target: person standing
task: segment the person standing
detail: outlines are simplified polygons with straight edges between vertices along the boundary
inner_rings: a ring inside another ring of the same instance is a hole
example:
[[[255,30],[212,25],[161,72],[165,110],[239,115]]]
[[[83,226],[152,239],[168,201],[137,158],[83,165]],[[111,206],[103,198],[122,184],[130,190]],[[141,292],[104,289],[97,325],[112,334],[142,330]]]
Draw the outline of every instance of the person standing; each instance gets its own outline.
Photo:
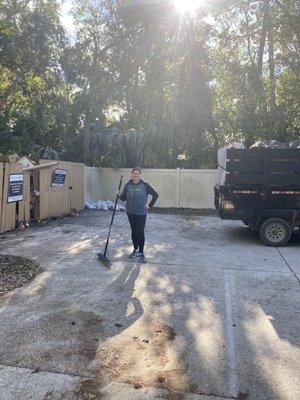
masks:
[[[141,170],[138,166],[132,169],[131,178],[125,185],[122,194],[119,189],[117,192],[119,199],[126,202],[126,208],[127,214],[131,228],[131,236],[134,249],[132,253],[129,256],[130,260],[136,258],[140,262],[146,263],[147,261],[144,254],[144,250],[145,238],[144,231],[146,220],[148,210],[154,205],[159,196],[155,189],[147,182],[141,179]],[[152,196],[151,202],[148,202],[148,195]]]

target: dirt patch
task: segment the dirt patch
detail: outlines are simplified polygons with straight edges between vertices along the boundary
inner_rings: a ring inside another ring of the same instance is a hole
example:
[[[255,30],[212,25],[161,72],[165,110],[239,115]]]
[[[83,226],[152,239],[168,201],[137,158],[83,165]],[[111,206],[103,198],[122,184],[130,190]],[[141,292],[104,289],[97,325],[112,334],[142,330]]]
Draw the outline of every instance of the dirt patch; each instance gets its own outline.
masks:
[[[83,381],[78,385],[78,386],[75,391],[76,400],[90,400],[94,399],[96,400],[100,400],[102,397],[100,393],[100,385],[96,382],[90,379]]]
[[[97,351],[97,357],[100,362],[100,366],[99,373],[102,381],[114,381],[121,382],[132,385],[137,389],[145,387],[155,387],[166,390],[175,398],[180,398],[180,393],[185,393],[193,391],[195,389],[186,373],[185,367],[172,348],[177,345],[172,343],[176,340],[176,333],[172,327],[156,321],[149,321],[145,332],[141,327],[138,334],[130,336],[121,334],[118,338],[112,338],[106,341],[104,345]]]
[[[98,338],[103,335],[102,321],[103,321],[101,317],[93,313],[89,312],[79,312],[77,318],[80,322],[78,326],[74,326],[75,330],[77,333],[77,338],[79,345],[78,349],[76,352],[86,367],[87,368],[89,364],[95,357],[98,345]]]
[[[6,255],[0,254],[0,296],[2,296],[8,292],[16,288],[21,287],[32,280],[41,270],[40,266],[32,260],[18,256]]]
[[[94,372],[91,364],[95,358],[99,342],[103,336],[102,317],[91,312],[63,310],[51,311],[40,318],[38,326],[35,327],[35,332],[39,332],[39,336],[44,343],[43,352],[32,361],[32,369],[37,367],[42,370],[49,369],[49,365],[57,366],[61,364],[63,359],[63,364],[66,372],[81,374],[83,370],[86,374]],[[60,347],[58,352],[51,344],[56,340]],[[64,347],[60,343],[65,343]],[[55,327],[55,329],[48,328]]]

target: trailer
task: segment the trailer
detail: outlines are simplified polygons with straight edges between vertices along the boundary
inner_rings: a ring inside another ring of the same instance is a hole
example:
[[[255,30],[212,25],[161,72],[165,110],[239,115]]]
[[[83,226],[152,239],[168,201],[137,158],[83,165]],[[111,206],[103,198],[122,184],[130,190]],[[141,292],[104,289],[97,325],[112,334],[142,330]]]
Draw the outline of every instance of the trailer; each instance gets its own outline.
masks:
[[[300,148],[273,149],[267,148],[233,149],[223,149],[219,154],[219,182],[215,187],[215,205],[221,219],[241,220],[252,229],[258,231],[263,242],[268,246],[285,246],[289,241],[292,234],[300,229]]]

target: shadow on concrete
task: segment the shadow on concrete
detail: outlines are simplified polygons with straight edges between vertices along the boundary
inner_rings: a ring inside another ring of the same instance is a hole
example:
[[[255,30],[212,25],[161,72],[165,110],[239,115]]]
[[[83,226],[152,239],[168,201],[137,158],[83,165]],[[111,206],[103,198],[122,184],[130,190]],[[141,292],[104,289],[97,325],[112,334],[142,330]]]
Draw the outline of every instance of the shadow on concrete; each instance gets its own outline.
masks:
[[[194,269],[185,274],[165,265],[161,268],[152,266],[143,266],[143,283],[137,292],[148,299],[149,303],[144,315],[141,331],[147,336],[151,349],[150,354],[144,345],[133,345],[126,341],[111,350],[118,354],[118,360],[110,363],[110,368],[122,372],[106,375],[113,379],[131,383],[137,387],[152,386],[167,390],[171,396],[182,399],[184,393],[203,394],[228,398],[260,400],[284,400],[292,393],[296,382],[293,368],[297,363],[294,356],[291,365],[286,357],[285,350],[293,354],[294,348],[293,332],[288,332],[289,320],[284,325],[284,304],[291,309],[291,304],[283,301],[277,297],[279,289],[286,293],[287,288],[282,283],[283,279],[289,280],[289,275],[285,279],[280,275],[275,278],[269,273],[271,280],[275,280],[273,288],[272,281],[266,287],[264,276],[253,279],[254,293],[247,293],[246,282],[252,280],[251,271],[246,271],[246,280],[228,284],[226,274],[236,275],[234,271],[215,271],[215,276],[207,271],[198,271]],[[232,237],[243,243],[251,237],[250,242],[256,245],[260,242],[255,233],[244,227],[232,228],[226,227],[226,235],[232,230]],[[156,256],[161,252],[162,243],[157,243]],[[155,370],[146,371],[151,363],[156,366]],[[168,250],[173,250],[175,245],[168,242]],[[129,359],[128,352],[140,356]],[[164,339],[158,342],[158,336],[162,331]],[[270,302],[269,312],[263,311],[268,309],[267,302]],[[261,288],[255,286],[260,281]],[[239,297],[234,293],[239,291]]]
[[[263,278],[254,278],[251,271],[240,277],[239,272],[183,267],[144,265],[133,263],[115,263],[111,272],[96,267],[83,282],[82,269],[87,267],[83,262],[76,268],[74,258],[69,266],[62,264],[60,268],[48,273],[43,281],[43,291],[31,295],[25,290],[20,290],[3,306],[1,315],[6,321],[1,330],[1,339],[7,345],[1,348],[0,363],[51,371],[59,373],[64,372],[90,378],[100,386],[109,380],[133,385],[137,390],[142,387],[156,387],[167,391],[166,399],[183,399],[185,393],[203,394],[243,400],[284,400],[288,398],[293,380],[294,359],[285,355],[293,353],[292,340],[288,330],[288,320],[285,327],[278,322],[284,312],[284,306],[290,307],[290,303],[282,301],[278,295],[278,290],[283,287],[280,274],[275,287],[267,286]],[[226,228],[225,235],[232,231],[232,240],[247,241],[252,232],[245,228]],[[152,256],[157,256],[164,251],[164,243],[158,243]],[[176,251],[176,243],[168,242],[168,249]],[[198,237],[190,237],[192,246],[197,246]],[[124,249],[120,248],[121,255],[125,256],[127,244]],[[249,243],[259,243],[252,237]],[[71,294],[68,290],[68,284],[73,289]],[[60,285],[61,292],[55,289]]]
[[[121,331],[126,329],[132,324],[138,320],[143,314],[143,308],[138,298],[134,294],[135,283],[139,276],[141,265],[140,263],[127,263],[124,267],[122,271],[116,279],[112,283],[108,288],[108,291],[115,294],[116,298],[120,298],[116,305],[114,314],[116,321],[115,325],[119,328],[116,333],[120,334]],[[132,310],[129,315],[127,313],[129,304],[133,305],[132,306]]]
[[[30,286],[21,288],[4,296],[0,300],[0,314],[2,325],[0,336],[0,341],[7,344],[0,347],[0,364],[29,368],[33,370],[53,372],[57,373],[61,372],[89,377],[94,374],[99,367],[92,362],[98,359],[97,353],[100,343],[115,335],[119,335],[139,319],[143,314],[143,309],[139,300],[134,294],[134,286],[140,272],[140,264],[128,264],[111,284],[107,284],[107,271],[100,268],[97,263],[93,281],[91,275],[84,280],[84,264],[78,267],[72,267],[72,261],[64,267],[64,260],[59,260],[60,267],[43,271],[38,278],[34,280]],[[101,284],[101,276],[105,278],[102,282],[106,289]],[[10,318],[12,309],[15,317]],[[130,314],[127,308],[131,308]]]
[[[239,226],[237,227],[233,227],[229,228],[227,227],[225,234],[228,235],[228,239],[235,243],[246,243],[250,245],[264,245],[260,239],[259,236],[258,232],[254,231],[249,228],[245,226]]]

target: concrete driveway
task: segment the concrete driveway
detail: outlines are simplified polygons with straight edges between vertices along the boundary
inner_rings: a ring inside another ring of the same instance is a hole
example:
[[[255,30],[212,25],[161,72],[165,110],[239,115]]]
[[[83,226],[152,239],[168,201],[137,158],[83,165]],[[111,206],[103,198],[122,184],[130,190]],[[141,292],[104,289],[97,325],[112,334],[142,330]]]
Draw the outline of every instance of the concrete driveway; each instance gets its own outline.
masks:
[[[148,265],[128,262],[127,256],[131,249],[128,223],[125,213],[117,213],[109,254],[113,261],[112,270],[107,270],[96,260],[96,253],[103,248],[111,214],[97,211],[83,213],[78,217],[66,218],[28,229],[3,235],[0,244],[0,253],[25,256],[38,260],[44,269],[31,283],[0,298],[0,400],[73,400],[77,399],[134,400],[170,399],[201,400],[225,399],[256,400],[298,400],[300,396],[299,308],[300,240],[296,239],[286,247],[278,249],[264,247],[256,235],[238,222],[222,221],[215,217],[149,214],[146,228]]]

